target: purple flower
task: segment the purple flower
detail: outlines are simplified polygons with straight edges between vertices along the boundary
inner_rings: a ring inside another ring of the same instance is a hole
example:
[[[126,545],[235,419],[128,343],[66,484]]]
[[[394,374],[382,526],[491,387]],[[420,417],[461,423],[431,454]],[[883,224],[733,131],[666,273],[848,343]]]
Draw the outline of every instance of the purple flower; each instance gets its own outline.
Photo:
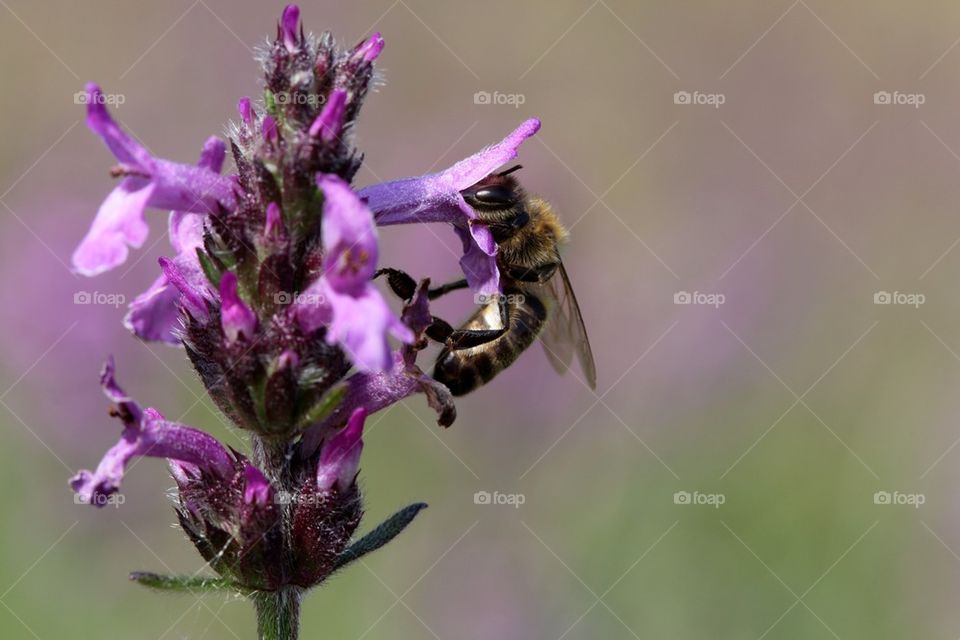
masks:
[[[222,276],[220,284],[221,312],[221,323],[223,332],[229,344],[236,342],[242,335],[245,340],[250,340],[253,336],[257,326],[257,316],[244,302],[239,296],[237,289],[238,284],[236,275],[230,271]]]
[[[371,212],[342,179],[331,175],[321,175],[316,179],[325,196],[322,221],[322,234],[324,249],[323,274],[301,294],[294,308],[294,313],[301,327],[309,333],[326,326],[326,341],[331,344],[338,343],[347,351],[354,365],[363,370],[387,370],[393,364],[387,334],[405,342],[411,342],[414,334],[391,311],[379,292],[370,282],[376,268],[378,254],[376,230]]]
[[[297,31],[299,23],[299,9],[297,5],[291,4],[284,9],[282,14],[279,28],[284,45],[289,53],[294,53],[299,47],[299,41]]]
[[[529,119],[499,143],[492,145],[439,173],[382,183],[364,188],[359,193],[373,212],[377,225],[386,225],[419,222],[447,222],[453,224],[464,245],[464,254],[460,261],[461,267],[471,288],[477,293],[493,295],[499,292],[499,276],[495,256],[497,248],[491,233],[485,226],[471,223],[478,217],[460,193],[481,180],[502,165],[516,157],[520,145],[539,130],[540,120]]]
[[[179,306],[181,295],[178,289],[171,284],[165,275],[161,274],[147,290],[132,301],[124,321],[125,326],[141,339],[148,341],[159,341],[175,345],[180,343],[177,333],[179,326]],[[183,211],[172,211],[169,218],[168,229],[169,240],[177,255],[172,259],[180,272],[187,274],[191,281],[198,283],[204,278],[197,255],[197,250],[203,246],[204,225],[208,215]],[[211,137],[203,147],[198,165],[219,174],[225,158],[225,144],[216,137]]]
[[[319,138],[324,142],[330,143],[339,136],[343,126],[347,99],[347,92],[342,89],[337,89],[332,92],[323,109],[309,129],[309,135],[315,138]]]
[[[429,310],[428,295],[429,279],[424,279],[419,285],[411,301],[404,306],[402,320],[414,333],[416,339],[403,347],[395,354],[393,368],[383,371],[361,371],[349,376],[344,397],[337,409],[321,422],[312,426],[305,432],[301,442],[301,455],[310,455],[315,451],[324,437],[358,411],[364,410],[366,414],[372,414],[416,393],[424,393],[430,406],[436,411],[440,426],[449,426],[456,419],[456,409],[452,395],[448,389],[425,373],[416,364],[417,353],[428,345],[424,332],[433,320]]]
[[[223,480],[230,480],[235,472],[234,460],[230,453],[213,437],[199,430],[165,420],[157,410],[150,408],[143,410],[116,384],[114,363],[111,357],[106,363],[101,374],[101,382],[105,395],[117,405],[114,414],[125,424],[121,438],[105,455],[95,471],[82,470],[69,482],[84,503],[104,506],[106,497],[118,491],[127,464],[135,457],[144,456],[165,458],[182,463]]]
[[[376,32],[369,38],[358,45],[351,55],[360,59],[365,62],[370,63],[374,61],[380,54],[385,46],[385,42],[380,33]]]
[[[123,179],[102,204],[90,229],[73,254],[73,264],[76,271],[84,275],[92,276],[113,268],[124,262],[128,254],[128,246],[139,248],[146,239],[148,231],[143,212],[149,207],[195,213],[214,213],[222,208],[231,209],[235,206],[234,183],[207,166],[194,167],[156,158],[117,125],[107,111],[100,88],[90,83],[87,87],[87,124],[101,138],[120,163],[113,172]]]
[[[342,492],[346,492],[354,482],[359,466],[360,456],[363,448],[362,433],[367,412],[364,408],[360,407],[353,411],[345,427],[331,436],[322,447],[317,468],[316,482],[319,491],[326,492],[335,486]]]

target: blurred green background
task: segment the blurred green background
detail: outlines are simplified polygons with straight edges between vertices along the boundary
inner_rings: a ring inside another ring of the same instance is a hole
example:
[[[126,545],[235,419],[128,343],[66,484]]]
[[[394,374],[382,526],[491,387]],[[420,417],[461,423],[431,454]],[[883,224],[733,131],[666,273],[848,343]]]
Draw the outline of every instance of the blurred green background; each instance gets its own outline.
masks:
[[[960,635],[960,525],[958,521],[960,380],[960,215],[960,8],[949,2],[629,2],[624,0],[447,2],[384,0],[359,3],[303,2],[301,11],[308,30],[330,29],[349,45],[376,29],[384,33],[383,85],[368,99],[357,135],[366,160],[358,185],[439,169],[500,138],[526,117],[541,117],[544,129],[520,151],[525,185],[555,203],[573,238],[565,256],[593,342],[601,381],[594,395],[573,375],[556,377],[538,348],[482,391],[460,401],[458,423],[442,432],[419,396],[372,419],[362,469],[370,526],[403,504],[420,499],[432,505],[396,543],[311,594],[304,607],[304,638],[954,638]],[[0,480],[6,488],[0,527],[0,635],[4,638],[253,638],[252,607],[236,599],[159,596],[127,583],[128,570],[195,572],[202,562],[173,524],[168,473],[160,460],[142,460],[124,482],[125,505],[97,511],[74,504],[65,481],[76,469],[93,466],[118,433],[96,384],[100,362],[116,353],[121,379],[136,398],[243,449],[244,443],[211,408],[181,351],[135,342],[120,325],[124,308],[72,303],[77,291],[137,294],[155,277],[166,215],[153,213],[150,244],[119,269],[91,281],[70,274],[68,258],[109,188],[112,159],[85,127],[73,94],[91,79],[125,100],[114,114],[159,156],[192,162],[207,135],[223,132],[239,97],[261,90],[251,48],[272,33],[283,4],[205,0],[152,3],[1,0],[0,37],[4,102],[0,108],[0,265],[4,274],[0,370]],[[441,280],[457,276],[454,236],[447,231],[392,227],[382,231],[382,262]],[[523,495],[522,506],[475,504],[479,491]],[[723,295],[721,306],[674,304],[680,292]],[[877,292],[923,295],[923,305],[874,304]],[[439,306],[452,321],[470,312],[466,295]]]

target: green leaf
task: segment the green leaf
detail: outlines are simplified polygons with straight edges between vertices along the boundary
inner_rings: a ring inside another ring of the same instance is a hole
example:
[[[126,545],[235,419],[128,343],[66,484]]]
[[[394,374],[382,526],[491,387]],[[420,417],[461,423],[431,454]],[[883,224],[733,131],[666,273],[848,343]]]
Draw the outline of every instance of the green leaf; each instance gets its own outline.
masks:
[[[208,593],[230,591],[246,591],[227,578],[218,577],[188,576],[169,576],[148,572],[132,572],[129,577],[133,581],[143,586],[164,591],[194,593]]]
[[[219,288],[222,273],[207,253],[198,247],[196,250],[197,256],[202,269],[206,277],[215,288]]]
[[[333,413],[340,405],[346,393],[347,387],[346,383],[340,383],[330,389],[311,407],[302,414],[297,422],[300,430],[323,420]]]
[[[351,544],[341,555],[336,562],[335,570],[339,569],[369,553],[373,552],[388,543],[399,534],[410,524],[420,511],[428,506],[426,503],[416,503],[403,508],[360,539]]]

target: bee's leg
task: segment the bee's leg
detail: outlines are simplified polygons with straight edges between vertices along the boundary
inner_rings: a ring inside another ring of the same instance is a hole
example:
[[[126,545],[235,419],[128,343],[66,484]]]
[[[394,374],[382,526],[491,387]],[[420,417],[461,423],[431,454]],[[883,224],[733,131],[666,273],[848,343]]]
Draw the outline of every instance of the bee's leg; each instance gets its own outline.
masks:
[[[511,316],[509,306],[505,296],[500,296],[498,305],[501,321],[501,329],[465,329],[455,330],[447,336],[445,343],[448,349],[457,350],[473,348],[493,341],[504,335],[509,329]]]
[[[417,286],[415,280],[408,274],[401,270],[390,268],[382,268],[375,272],[373,279],[386,274],[388,284],[395,295],[405,301],[413,298]]]
[[[466,278],[442,285],[428,290],[428,299],[433,300],[438,298],[449,292],[469,287]]]

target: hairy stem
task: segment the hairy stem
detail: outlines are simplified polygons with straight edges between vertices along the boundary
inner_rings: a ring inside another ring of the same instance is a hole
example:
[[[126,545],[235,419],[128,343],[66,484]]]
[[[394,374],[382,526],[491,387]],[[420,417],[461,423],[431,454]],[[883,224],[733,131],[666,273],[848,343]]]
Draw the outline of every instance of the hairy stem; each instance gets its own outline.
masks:
[[[299,622],[301,591],[295,587],[287,587],[281,590],[270,592],[258,592],[253,595],[254,604],[256,608],[259,640],[297,640],[299,632]]]
[[[294,586],[285,586],[276,591],[254,593],[253,598],[256,609],[258,625],[258,639],[263,640],[297,640],[299,631],[300,604],[303,590]],[[270,480],[273,485],[283,491],[292,492],[294,488],[288,460],[289,443],[253,436],[253,447],[254,459]],[[290,516],[291,504],[278,504],[281,511],[285,555],[290,553]]]

